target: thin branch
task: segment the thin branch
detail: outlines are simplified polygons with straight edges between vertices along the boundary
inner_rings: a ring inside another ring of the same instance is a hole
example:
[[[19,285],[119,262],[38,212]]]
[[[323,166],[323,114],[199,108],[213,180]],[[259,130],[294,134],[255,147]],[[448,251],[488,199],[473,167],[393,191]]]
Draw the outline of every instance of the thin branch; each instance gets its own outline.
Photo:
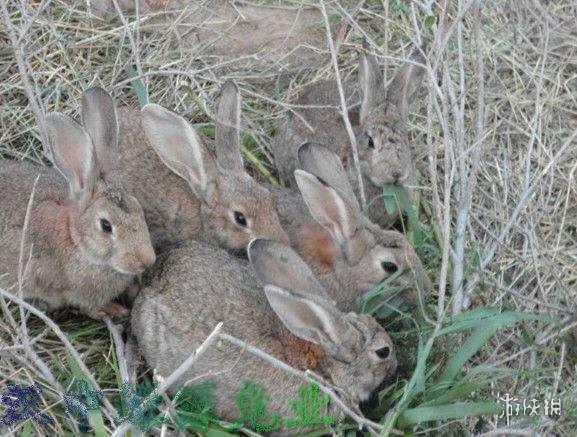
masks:
[[[203,354],[219,335],[223,325],[223,323],[219,322],[208,337],[204,341],[186,360],[167,377],[163,379],[156,389],[145,399],[141,402],[141,408],[145,408],[153,403],[153,400],[159,396],[161,396],[176,382],[180,379],[183,375],[199,358]],[[131,425],[130,423],[124,422],[118,427],[112,435],[112,437],[118,437],[123,436]]]
[[[339,68],[338,65],[338,60],[331,32],[330,24],[326,10],[324,0],[320,0],[319,2],[324,21],[333,66],[335,73],[335,77],[340,99],[340,111],[350,142],[353,154],[353,159],[358,178],[359,191],[359,195],[363,209],[366,205],[366,199],[363,180],[359,158],[356,138],[348,115],[348,111]]]
[[[329,396],[334,403],[346,414],[357,422],[361,427],[364,426],[373,433],[381,431],[383,429],[382,425],[372,421],[364,417],[345,404],[333,388],[328,387],[328,384],[315,374],[309,371],[304,372],[296,369],[281,361],[258,348],[247,343],[246,342],[228,334],[219,334],[221,338],[246,350],[252,354],[270,363],[273,367],[277,368],[304,380],[317,384],[322,391]]]
[[[1,288],[0,289],[0,294],[6,298],[21,306],[42,320],[56,335],[62,342],[72,355],[87,378],[96,390],[100,390],[99,385],[82,359],[82,358],[56,323],[42,311],[33,306],[16,296]],[[111,415],[117,415],[116,409],[114,407],[105,397],[102,402]]]
[[[0,1],[0,9],[2,13],[4,24],[11,43],[15,58],[23,85],[28,99],[29,105],[32,111],[39,129],[40,136],[43,143],[47,145],[47,132],[45,122],[44,113],[39,102],[29,77],[29,73],[25,57],[24,47],[22,43],[24,35],[17,36],[16,31],[10,20],[10,15],[5,1]]]

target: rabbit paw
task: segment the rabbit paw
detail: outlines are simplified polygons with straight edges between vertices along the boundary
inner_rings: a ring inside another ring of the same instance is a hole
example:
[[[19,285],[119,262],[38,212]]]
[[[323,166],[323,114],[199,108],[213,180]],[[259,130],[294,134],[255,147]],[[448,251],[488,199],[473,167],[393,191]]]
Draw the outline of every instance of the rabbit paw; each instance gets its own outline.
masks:
[[[113,318],[121,318],[129,314],[129,310],[119,304],[114,302],[110,302],[110,303],[103,307],[98,308],[94,308],[84,311],[84,314],[94,319],[98,320],[102,320],[104,316],[109,316]]]

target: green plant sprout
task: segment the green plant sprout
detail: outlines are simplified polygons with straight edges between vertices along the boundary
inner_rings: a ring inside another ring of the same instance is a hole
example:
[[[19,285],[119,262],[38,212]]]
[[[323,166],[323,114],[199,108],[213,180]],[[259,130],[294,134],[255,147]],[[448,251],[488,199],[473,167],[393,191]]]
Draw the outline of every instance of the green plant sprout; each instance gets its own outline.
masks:
[[[335,422],[332,416],[323,414],[326,410],[330,399],[328,395],[320,393],[319,386],[312,382],[307,386],[300,386],[298,390],[298,398],[289,401],[289,405],[295,414],[295,418],[286,419],[284,423],[285,427],[289,427],[309,425],[331,425]]]
[[[279,414],[275,412],[271,414],[267,412],[266,404],[269,398],[263,386],[250,380],[245,380],[235,396],[235,403],[240,413],[240,417],[236,421],[245,424],[252,429],[258,432],[268,432],[277,431],[281,426],[281,418]]]

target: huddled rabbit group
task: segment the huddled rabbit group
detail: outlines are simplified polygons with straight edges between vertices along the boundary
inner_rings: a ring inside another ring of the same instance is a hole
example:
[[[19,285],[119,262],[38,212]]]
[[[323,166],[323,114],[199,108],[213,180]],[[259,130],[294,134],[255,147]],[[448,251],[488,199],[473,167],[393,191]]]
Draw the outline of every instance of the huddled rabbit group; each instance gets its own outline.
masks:
[[[43,151],[54,167],[37,166],[29,162],[0,161],[0,286],[8,288],[22,287],[25,297],[48,310],[71,306],[95,319],[128,311],[114,301],[142,272],[141,287],[131,310],[131,327],[146,363],[160,375],[168,376],[203,342],[218,322],[224,322],[224,331],[299,369],[311,369],[325,377],[355,403],[365,400],[397,366],[395,347],[385,329],[370,315],[354,313],[357,298],[400,270],[407,272],[397,278],[409,300],[430,288],[426,273],[407,237],[389,227],[396,218],[387,214],[379,201],[363,212],[358,197],[357,174],[347,131],[337,107],[339,100],[335,82],[316,83],[304,89],[297,99],[302,118],[287,115],[270,146],[279,174],[289,188],[262,183],[246,171],[239,149],[241,94],[231,81],[222,84],[215,110],[215,140],[209,146],[186,119],[152,102],[139,109],[117,108],[110,94],[100,88],[87,89],[82,98],[80,123],[58,112],[46,115],[47,142]],[[360,168],[368,198],[379,195],[383,183],[396,183],[411,188],[415,181],[406,120],[410,103],[423,79],[422,58],[402,66],[386,88],[377,60],[365,50],[360,56],[359,82],[344,84],[347,97],[360,95],[360,103],[348,113],[358,141]],[[180,383],[209,372],[215,380],[218,415],[233,419],[233,395],[247,377],[265,386],[273,409],[286,414],[289,400],[303,381],[232,344],[217,341],[182,377]]]

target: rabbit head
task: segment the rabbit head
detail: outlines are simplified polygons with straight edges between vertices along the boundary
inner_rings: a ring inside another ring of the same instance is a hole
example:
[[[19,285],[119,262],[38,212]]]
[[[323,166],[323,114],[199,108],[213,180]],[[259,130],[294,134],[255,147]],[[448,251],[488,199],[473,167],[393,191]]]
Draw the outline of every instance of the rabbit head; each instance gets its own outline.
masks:
[[[52,113],[45,117],[49,142],[45,149],[45,153],[68,182],[70,198],[69,216],[61,219],[67,221],[73,241],[91,263],[97,265],[107,265],[120,273],[129,274],[138,274],[155,262],[155,256],[141,206],[135,198],[127,194],[118,182],[111,164],[117,155],[118,128],[114,101],[102,88],[91,88],[84,93],[82,109],[83,126],[61,113]]]
[[[386,377],[394,372],[397,364],[395,352],[392,341],[384,329],[371,316],[341,312],[327,296],[322,287],[303,260],[289,247],[273,241],[258,239],[252,241],[248,248],[250,263],[264,286],[264,290],[270,306],[285,326],[294,336],[320,346],[326,352],[323,370],[335,385],[345,390],[350,399],[356,403],[367,399]]]
[[[149,104],[142,108],[143,126],[149,141],[161,160],[176,174],[186,181],[192,190],[191,194],[197,197],[200,202],[205,229],[215,236],[221,245],[230,249],[244,250],[252,238],[263,237],[288,242],[288,237],[281,226],[276,211],[274,201],[269,191],[252,178],[244,169],[243,161],[238,149],[240,124],[240,95],[236,86],[231,82],[226,82],[221,91],[216,117],[216,159],[213,158],[191,125],[183,118],[157,104]]]
[[[416,62],[412,61],[401,67],[388,87],[384,87],[382,72],[374,56],[368,53],[366,44],[365,51],[360,56],[359,77],[362,99],[359,117],[361,129],[361,135],[359,139],[359,156],[363,174],[375,185],[379,186],[386,183],[390,183],[402,185],[412,185],[413,167],[407,128],[408,109],[424,77],[424,69],[417,64],[425,61],[421,56]]]
[[[346,173],[337,155],[321,145],[313,143],[305,143],[299,149],[298,156],[301,169],[295,171],[295,179],[305,202],[313,218],[328,231],[332,238],[331,247],[318,248],[321,253],[332,252],[332,273],[340,284],[340,288],[348,293],[346,309],[352,309],[355,297],[379,284],[385,279],[399,270],[408,272],[398,278],[400,284],[408,290],[406,296],[414,297],[423,289],[427,290],[430,286],[427,276],[420,261],[411,244],[402,233],[392,230],[384,230],[371,222],[363,215],[360,206],[346,177]],[[327,244],[325,240],[319,244]]]

